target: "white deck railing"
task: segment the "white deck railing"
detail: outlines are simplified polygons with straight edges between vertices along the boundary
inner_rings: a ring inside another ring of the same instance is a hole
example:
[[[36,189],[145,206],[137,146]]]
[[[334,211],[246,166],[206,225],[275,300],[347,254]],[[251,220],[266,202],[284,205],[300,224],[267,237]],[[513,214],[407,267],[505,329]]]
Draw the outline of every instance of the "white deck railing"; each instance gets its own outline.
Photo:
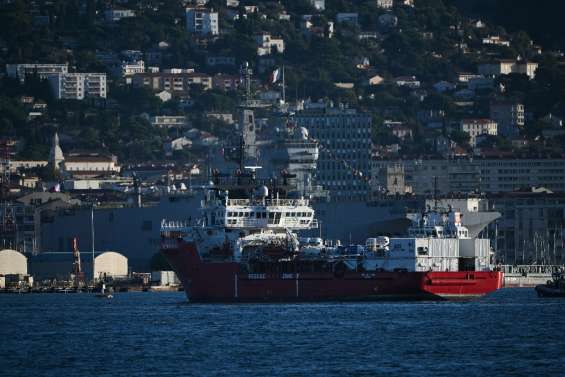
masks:
[[[267,199],[263,200],[259,199],[252,200],[248,199],[228,199],[227,206],[250,206],[254,205],[267,206],[294,206],[292,207],[301,206],[308,206],[310,202],[306,199]]]

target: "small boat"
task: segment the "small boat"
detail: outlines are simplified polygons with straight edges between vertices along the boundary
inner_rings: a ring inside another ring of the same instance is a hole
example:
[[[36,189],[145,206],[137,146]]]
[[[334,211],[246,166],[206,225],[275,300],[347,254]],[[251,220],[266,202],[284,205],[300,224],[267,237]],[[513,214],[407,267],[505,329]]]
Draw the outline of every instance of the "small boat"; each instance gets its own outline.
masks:
[[[539,297],[565,297],[565,273],[562,272],[552,274],[552,280],[548,280],[545,285],[536,285],[535,289]]]
[[[100,298],[105,298],[109,299],[113,298],[113,289],[111,286],[106,292],[106,285],[104,284],[102,284],[101,291],[95,295],[95,297]]]

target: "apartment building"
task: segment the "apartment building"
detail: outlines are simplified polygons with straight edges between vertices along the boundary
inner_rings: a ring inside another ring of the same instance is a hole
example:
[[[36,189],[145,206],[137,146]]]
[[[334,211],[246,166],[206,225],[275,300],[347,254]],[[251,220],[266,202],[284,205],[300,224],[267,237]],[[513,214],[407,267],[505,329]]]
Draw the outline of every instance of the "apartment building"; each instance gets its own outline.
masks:
[[[507,75],[513,73],[526,74],[530,79],[534,79],[539,64],[534,62],[526,62],[514,60],[500,60],[493,63],[483,64],[479,65],[478,70],[479,74],[486,76],[492,76]]]
[[[283,53],[285,48],[284,40],[281,38],[276,38],[272,36],[268,33],[260,33],[255,36],[256,43],[257,47],[257,55],[260,56],[270,55],[273,52],[279,53]]]
[[[459,129],[463,132],[467,133],[470,138],[470,146],[476,146],[477,142],[477,137],[483,135],[490,135],[495,136],[498,134],[497,123],[490,119],[462,119],[459,125]]]
[[[389,9],[393,8],[394,4],[394,0],[376,0],[376,6],[382,9]]]
[[[70,152],[65,157],[64,166],[64,170],[74,175],[90,175],[113,174],[119,173],[121,169],[118,163],[117,157],[114,155],[94,152],[90,153],[77,152],[77,153]]]
[[[375,194],[380,194],[389,190],[388,178],[389,174],[387,169],[395,166],[397,174],[399,170],[403,171],[404,187],[395,188],[396,191],[409,192],[419,195],[432,195],[436,189],[439,195],[476,192],[495,193],[511,192],[533,187],[544,187],[555,192],[565,192],[565,158],[506,158],[480,157],[471,158],[440,159],[436,158],[425,159],[393,160],[374,159],[371,164],[371,191]]]
[[[48,75],[48,80],[54,95],[58,99],[67,99],[82,100],[86,98],[107,98],[107,90],[106,73],[59,73],[59,74]]]
[[[371,133],[372,121],[371,115],[351,109],[326,108],[305,110],[297,114],[295,118],[297,126],[305,127],[313,138],[320,142],[320,153],[317,169],[318,173],[317,182],[330,192],[331,201],[342,201],[366,199],[369,192],[369,186],[365,180],[370,170]]]
[[[206,8],[198,7],[194,8],[186,8],[186,22],[187,30],[191,33],[197,34],[201,36],[212,36],[219,35],[219,22],[218,13]]]
[[[135,74],[132,78],[132,84],[136,87],[145,87],[155,91],[160,91],[165,90],[174,94],[182,94],[189,91],[190,86],[197,85],[202,86],[204,90],[212,89],[212,77],[208,75],[199,73],[180,71],[182,72],[170,71],[168,72],[149,72],[141,74]]]
[[[122,77],[126,77],[134,75],[134,74],[143,73],[145,72],[145,62],[142,60],[138,60],[136,61],[124,61],[121,63],[120,70],[120,76]]]
[[[191,124],[186,116],[177,116],[163,115],[161,116],[155,116],[151,117],[150,122],[153,127],[170,129],[171,128],[187,128]]]
[[[6,64],[6,70],[7,76],[12,78],[16,78],[20,80],[20,82],[25,83],[26,76],[33,75],[38,75],[42,79],[46,79],[49,75],[54,74],[63,74],[68,73],[68,64]]]

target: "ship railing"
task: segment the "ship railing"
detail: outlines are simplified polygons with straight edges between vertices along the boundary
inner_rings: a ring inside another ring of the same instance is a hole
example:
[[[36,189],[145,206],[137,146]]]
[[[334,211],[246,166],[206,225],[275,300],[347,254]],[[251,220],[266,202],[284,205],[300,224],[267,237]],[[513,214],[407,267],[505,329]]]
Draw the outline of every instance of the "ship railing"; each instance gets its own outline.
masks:
[[[306,199],[268,199],[264,200],[258,199],[254,200],[246,199],[228,199],[227,206],[245,206],[254,205],[277,206],[308,206],[310,202]]]
[[[275,228],[286,229],[284,228],[293,229],[318,229],[318,222],[315,220],[313,220],[309,223],[301,223],[297,220],[284,219],[276,222],[271,222],[267,219],[251,219],[240,218],[236,219],[228,219],[225,223],[226,228],[238,228],[242,227],[259,228]]]
[[[192,222],[187,220],[162,220],[161,225],[161,231],[171,231],[182,230],[186,230],[192,226]]]
[[[525,276],[530,274],[551,275],[551,274],[565,271],[565,265],[501,265],[500,268],[505,274],[512,275],[521,275]]]

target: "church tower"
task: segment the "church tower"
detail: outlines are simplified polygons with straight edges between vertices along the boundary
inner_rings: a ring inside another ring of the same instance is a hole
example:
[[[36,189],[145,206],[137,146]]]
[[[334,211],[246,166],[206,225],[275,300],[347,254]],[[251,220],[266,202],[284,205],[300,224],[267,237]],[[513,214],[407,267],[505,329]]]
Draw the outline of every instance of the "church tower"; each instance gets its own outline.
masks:
[[[59,138],[57,133],[54,133],[53,139],[51,148],[49,156],[49,165],[53,171],[57,172],[61,170],[61,165],[64,161],[64,156],[59,144]]]

